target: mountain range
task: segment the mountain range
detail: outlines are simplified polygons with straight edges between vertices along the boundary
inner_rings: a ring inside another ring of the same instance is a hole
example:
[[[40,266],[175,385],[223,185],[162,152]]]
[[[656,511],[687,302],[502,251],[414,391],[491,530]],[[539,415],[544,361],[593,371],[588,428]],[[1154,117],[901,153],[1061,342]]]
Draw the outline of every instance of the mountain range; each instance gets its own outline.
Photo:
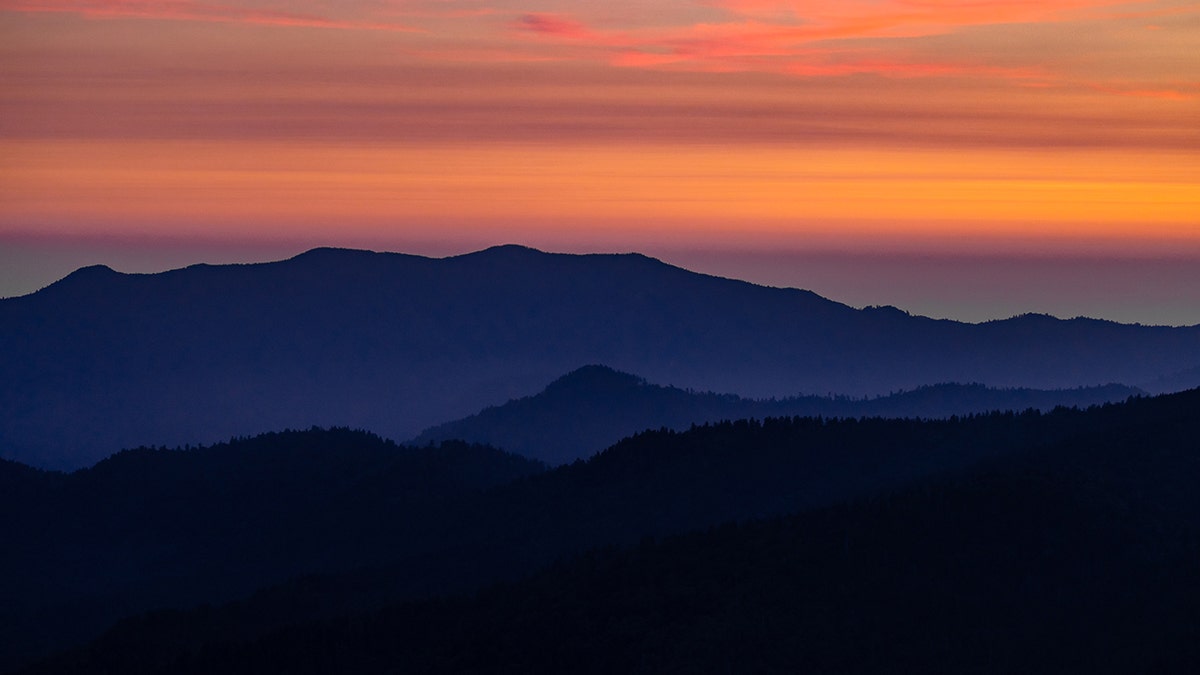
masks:
[[[913,316],[892,307],[852,308],[803,290],[774,288],[690,272],[641,255],[564,255],[506,246],[443,259],[338,249],[316,249],[282,262],[241,265],[198,265],[156,274],[122,274],[102,266],[86,267],[31,295],[0,300],[0,456],[47,468],[82,468],[124,447],[211,443],[234,436],[315,425],[366,428],[390,438],[411,438],[424,429],[539,390],[546,383],[585,364],[598,363],[676,387],[762,398],[807,394],[880,395],[939,382],[976,382],[995,387],[1068,388],[1106,384],[1182,386],[1200,364],[1200,327],[1157,327],[1032,315],[975,324]]]
[[[587,460],[554,469],[480,446],[402,447],[361,432],[316,429],[266,435],[205,448],[129,450],[84,471],[63,474],[0,463],[3,607],[0,670],[92,637],[117,617],[128,616],[92,642],[42,662],[28,673],[455,672],[848,672],[1193,672],[1200,659],[1196,609],[1200,596],[1200,503],[1196,499],[1199,390],[1089,408],[981,414],[943,420],[776,418],[735,421],[637,434]]]
[[[588,459],[549,471],[545,464],[487,447],[454,441],[420,447],[401,446],[365,432],[341,429],[277,432],[201,447],[131,449],[67,474],[0,460],[0,535],[8,554],[0,558],[0,626],[0,664],[70,644],[126,615],[155,608],[226,602],[295,578],[382,567],[384,572],[327,591],[335,607],[371,606],[387,598],[409,598],[477,588],[492,581],[522,577],[562,556],[740,519],[781,515],[892,489],[929,476],[966,469],[988,458],[1036,450],[1081,433],[1094,434],[1122,421],[1117,411],[1060,409],[1050,414],[999,412],[946,420],[776,418],[642,432]]]
[[[695,424],[726,420],[788,416],[940,418],[993,411],[1050,410],[1059,406],[1084,408],[1144,394],[1140,389],[1115,384],[1066,390],[998,389],[976,384],[939,384],[873,398],[798,396],[779,399],[748,399],[735,395],[692,391],[648,383],[642,378],[598,365],[586,366],[555,380],[538,394],[487,408],[474,415],[432,427],[409,442],[422,445],[456,439],[498,447],[554,466],[586,458],[641,430],[665,428],[681,430]]]
[[[296,576],[373,564],[448,544],[454,537],[460,505],[472,503],[478,493],[546,470],[542,464],[485,447],[453,442],[424,448],[406,448],[363,431],[311,429],[306,431],[270,433],[197,449],[139,448],[120,452],[88,468],[63,475],[0,460],[0,539],[6,543],[0,562],[0,671],[23,656],[68,645],[128,614],[157,607],[181,607],[232,600]],[[441,572],[425,568],[413,573],[436,580]]]

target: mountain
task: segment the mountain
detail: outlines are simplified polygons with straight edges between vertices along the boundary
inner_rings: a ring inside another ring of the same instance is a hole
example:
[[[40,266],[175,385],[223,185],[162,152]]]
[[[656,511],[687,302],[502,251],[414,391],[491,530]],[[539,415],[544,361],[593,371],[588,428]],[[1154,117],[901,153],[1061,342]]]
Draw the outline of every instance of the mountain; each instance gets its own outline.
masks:
[[[1200,662],[1196,615],[1200,593],[1200,506],[1193,492],[1199,476],[1200,390],[1090,409],[988,415],[943,421],[786,419],[736,422],[638,435],[589,460],[519,481],[494,491],[476,529],[463,530],[450,558],[464,570],[543,550],[542,561],[560,560],[538,574],[473,593],[396,602],[394,588],[405,584],[418,567],[413,561],[355,576],[289,585],[228,606],[149,614],[120,623],[97,642],[44,663],[29,673],[456,672],[518,673],[585,672],[962,672],[1191,673]],[[895,483],[896,467],[911,467],[916,459],[943,467],[913,482]],[[811,492],[833,483],[858,486],[831,501]],[[385,606],[345,601],[356,594]],[[313,613],[322,603],[339,609]]]
[[[68,474],[35,470],[12,462],[0,462],[0,538],[6,549],[0,560],[0,670],[25,658],[89,637],[120,617],[147,609],[227,601],[298,576],[347,569],[394,559],[410,540],[428,543],[453,535],[435,527],[456,504],[473,501],[481,491],[544,471],[542,464],[486,447],[455,442],[419,449],[403,447],[369,433],[342,429],[313,429],[260,435],[207,447],[177,450],[143,448],[121,452],[89,468]]]
[[[505,246],[444,259],[320,248],[281,262],[245,265],[198,265],[157,274],[122,274],[101,266],[84,268],[33,294],[0,301],[0,457],[48,468],[78,468],[126,447],[206,443],[272,429],[335,426],[367,428],[391,438],[409,438],[437,423],[471,414],[487,405],[536,392],[546,382],[585,363],[600,363],[679,387],[761,398],[803,392],[878,395],[937,382],[977,382],[1000,387],[1066,388],[1112,382],[1142,383],[1200,365],[1200,326],[1172,328],[1028,315],[976,325],[908,315],[894,308],[854,309],[803,290],[772,288],[698,274],[640,255],[563,255]]]
[[[1200,387],[1200,366],[1197,366],[1157,378],[1150,382],[1143,384],[1144,388],[1153,393],[1166,393]]]
[[[304,576],[383,567],[384,581],[372,574],[328,590],[317,584],[313,596],[289,605],[288,617],[375,604],[389,597],[421,597],[442,592],[475,589],[491,581],[518,578],[566,554],[741,518],[792,512],[901,484],[1013,450],[1021,439],[1053,439],[1085,423],[1085,417],[999,414],[959,421],[779,419],[644,433],[625,440],[590,460],[545,473],[543,464],[482,446],[453,442],[408,449],[367,433],[340,429],[274,433],[194,449],[132,449],[70,474],[37,470],[8,461],[0,464],[0,536],[7,554],[0,557],[0,625],[0,672],[7,665],[87,637],[122,616],[157,607],[181,607],[232,600],[269,585]]]
[[[1086,406],[1118,401],[1145,393],[1133,387],[1110,385],[1067,390],[999,389],[978,385],[938,384],[870,399],[823,396],[802,396],[764,400],[748,399],[730,394],[701,393],[647,383],[644,379],[603,366],[594,365],[580,368],[556,380],[536,395],[516,399],[465,418],[429,428],[410,442],[416,445],[458,439],[495,446],[554,465],[585,458],[640,430],[664,428],[682,430],[693,424],[735,419],[789,416],[884,417],[912,417],[935,418],[999,410],[1023,411],[1030,408],[1046,411],[1058,406]]]

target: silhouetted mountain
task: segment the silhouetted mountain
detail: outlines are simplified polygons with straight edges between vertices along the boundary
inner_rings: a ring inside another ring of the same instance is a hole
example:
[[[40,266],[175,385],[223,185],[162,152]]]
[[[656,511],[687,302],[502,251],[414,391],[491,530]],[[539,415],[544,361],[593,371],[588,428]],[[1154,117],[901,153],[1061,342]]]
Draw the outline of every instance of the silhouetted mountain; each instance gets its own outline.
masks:
[[[453,442],[422,449],[405,448],[363,432],[315,429],[303,432],[274,433],[193,450],[139,449],[121,452],[87,469],[68,474],[38,471],[9,462],[0,463],[0,540],[5,543],[0,565],[0,670],[21,658],[87,638],[121,616],[159,606],[184,606],[229,600],[300,575],[339,570],[392,559],[410,537],[422,542],[451,535],[428,529],[441,521],[440,512],[484,489],[544,470],[542,464],[482,446]]]
[[[375,439],[338,431],[272,435],[197,452],[135,450],[71,475],[28,472],[27,502],[7,505],[6,513],[18,514],[0,534],[8,549],[0,575],[11,649],[66,644],[108,620],[156,606],[182,606],[234,597],[278,580],[314,572],[335,574],[262,596],[237,619],[219,618],[220,630],[255,633],[281,623],[375,607],[384,601],[470,590],[498,580],[519,578],[561,557],[606,545],[631,545],[645,537],[667,535],[729,521],[793,513],[867,495],[879,495],[930,476],[959,474],[982,461],[1018,452],[1037,454],[1071,442],[1083,448],[1115,438],[1129,446],[1192,429],[1200,391],[1080,411],[1001,413],[933,421],[914,420],[785,418],[721,423],[677,432],[664,430],[639,434],[588,460],[532,476],[538,465],[485,449],[460,444],[408,451]],[[1171,500],[1178,515],[1196,509],[1190,491],[1176,492],[1172,484],[1139,483],[1137,489]],[[1101,454],[1073,471],[1107,470],[1112,460]],[[348,576],[339,573],[364,566],[375,566]],[[1184,477],[1195,467],[1177,466]]]
[[[461,539],[460,558],[487,550],[490,564],[506,555],[500,549],[555,542],[562,533],[581,543],[612,527],[631,548],[598,550],[557,564],[532,578],[463,597],[412,602],[287,626],[297,609],[337,597],[335,582],[294,585],[237,605],[189,612],[160,612],[122,623],[95,644],[47,663],[33,673],[84,672],[161,673],[473,672],[477,673],[650,672],[1191,673],[1200,663],[1200,503],[1197,499],[1200,390],[1083,411],[991,415],[944,421],[831,421],[791,419],[717,424],[687,431],[641,434],[592,459],[501,488],[491,503],[499,511],[482,531],[490,541]],[[744,517],[786,494],[782,487],[822,466],[842,463],[846,479],[879,460],[888,465],[896,455],[956,457],[977,443],[991,447],[991,460],[900,489],[782,519],[725,526],[658,541],[635,538],[664,532],[663,523],[692,527],[717,515]],[[342,583],[366,596],[413,573],[412,564]]]
[[[771,288],[693,273],[641,255],[560,255],[509,246],[444,259],[321,248],[278,263],[190,267],[151,275],[120,274],[103,267],[87,267],[29,296],[0,301],[0,456],[44,467],[71,468],[87,465],[123,447],[207,442],[266,430],[317,425],[368,428],[392,438],[410,438],[425,428],[537,390],[546,382],[585,363],[600,363],[674,386],[760,398],[804,393],[878,394],[946,381],[1044,388],[1143,382],[1193,366],[1200,360],[1200,327],[1166,328],[1030,315],[975,325],[916,317],[892,308],[853,309],[803,290]]]
[[[486,409],[477,414],[428,429],[411,442],[418,445],[454,439],[487,444],[555,465],[585,458],[640,430],[664,428],[681,430],[695,424],[725,420],[787,416],[884,417],[945,417],[997,410],[1049,410],[1057,406],[1083,407],[1122,400],[1145,392],[1131,387],[1112,385],[1065,390],[997,389],[981,385],[939,384],[871,399],[840,397],[801,396],[764,400],[747,399],[731,394],[701,393],[647,383],[644,379],[595,364],[578,369],[554,381],[540,393]]]
[[[1178,391],[1200,387],[1200,365],[1157,378],[1143,385],[1150,393],[1162,393]]]

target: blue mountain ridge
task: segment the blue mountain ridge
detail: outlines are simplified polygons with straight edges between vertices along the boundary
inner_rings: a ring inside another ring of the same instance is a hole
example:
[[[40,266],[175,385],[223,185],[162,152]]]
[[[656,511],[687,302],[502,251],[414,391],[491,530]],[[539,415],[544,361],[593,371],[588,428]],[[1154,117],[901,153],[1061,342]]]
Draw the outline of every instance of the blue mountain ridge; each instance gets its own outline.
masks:
[[[995,387],[1069,388],[1117,382],[1141,387],[1200,366],[1200,327],[1144,326],[1030,315],[976,324],[918,317],[893,309],[855,309],[804,290],[766,287],[687,271],[639,254],[555,255],[513,245],[445,258],[320,248],[277,263],[195,266],[154,274],[121,274],[102,267],[87,267],[33,294],[0,301],[0,456],[43,467],[70,468],[87,465],[126,446],[203,443],[275,429],[339,426],[371,429],[390,438],[408,438],[433,425],[473,413],[492,403],[535,393],[547,382],[585,363],[600,363],[675,387],[763,398],[808,394],[879,395],[938,382],[976,382]]]

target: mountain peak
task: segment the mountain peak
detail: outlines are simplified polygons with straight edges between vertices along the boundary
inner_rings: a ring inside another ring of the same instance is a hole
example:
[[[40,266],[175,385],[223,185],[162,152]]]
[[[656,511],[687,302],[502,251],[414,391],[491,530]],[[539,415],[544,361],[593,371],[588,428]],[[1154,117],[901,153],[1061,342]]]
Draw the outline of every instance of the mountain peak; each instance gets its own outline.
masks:
[[[503,244],[452,257],[461,260],[476,260],[480,259],[501,261],[524,262],[539,259],[547,259],[572,260],[581,262],[600,259],[611,260],[644,261],[670,267],[658,259],[637,252],[619,253],[588,253],[584,254],[547,252],[533,247],[515,244]]]
[[[359,249],[332,247],[318,247],[306,251],[290,258],[289,261],[342,261],[369,256],[381,255],[374,251]]]
[[[599,392],[630,389],[646,385],[646,380],[638,376],[616,370],[605,365],[591,364],[577,369],[557,379],[547,386],[543,394],[548,395],[581,394],[594,395]]]
[[[536,248],[518,244],[502,244],[489,247],[478,252],[497,255],[504,254],[513,254],[517,255],[532,254],[543,254],[547,253]]]
[[[73,272],[63,279],[63,281],[68,279],[87,280],[116,276],[121,274],[110,267],[102,264],[97,264],[80,268]]]
[[[82,289],[91,290],[106,282],[126,275],[102,264],[97,264],[79,268],[61,279],[42,289],[42,292],[50,290],[59,291],[66,289]]]
[[[516,244],[502,244],[452,257],[462,259],[482,258],[504,260],[521,260],[538,257],[554,255],[535,248]]]
[[[995,320],[999,322],[1005,322],[1022,323],[1036,325],[1059,323],[1065,320],[1058,317],[1046,313],[1032,312],[1027,312],[1004,319]]]
[[[879,316],[908,317],[913,316],[908,312],[892,305],[869,305],[862,308],[861,312],[868,313],[873,313]]]

